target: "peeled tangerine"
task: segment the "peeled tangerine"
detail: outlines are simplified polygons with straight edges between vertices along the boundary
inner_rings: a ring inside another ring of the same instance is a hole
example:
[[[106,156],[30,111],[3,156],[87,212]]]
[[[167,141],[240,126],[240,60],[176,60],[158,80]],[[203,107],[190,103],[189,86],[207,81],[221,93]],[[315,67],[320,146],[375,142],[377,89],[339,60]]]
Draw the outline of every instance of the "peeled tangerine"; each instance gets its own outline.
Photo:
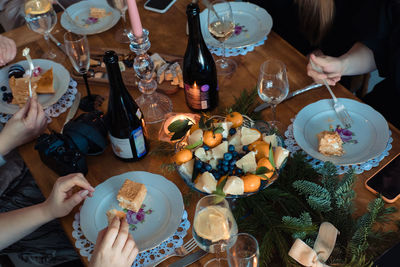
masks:
[[[256,129],[243,127],[241,130],[241,141],[242,145],[249,145],[254,142],[260,139],[261,137],[261,133]]]
[[[276,134],[271,134],[273,135],[263,135],[263,141],[269,144],[274,148],[277,147],[277,138]]]
[[[223,142],[211,150],[212,152],[212,157],[215,159],[222,159],[224,154],[228,152],[228,143],[227,141],[223,141]]]
[[[191,159],[191,160],[179,166],[179,171],[185,175],[187,177],[191,178],[193,173],[195,159]]]
[[[257,161],[261,159],[269,156],[269,144],[263,141],[258,140],[249,145],[249,150],[252,151],[256,152],[256,159]]]
[[[279,146],[277,147],[276,148],[274,154],[274,162],[277,169],[279,169],[284,161],[288,156],[289,154],[289,150],[286,149]]]
[[[239,177],[235,176],[231,176],[227,179],[226,183],[223,188],[223,192],[226,194],[236,195],[240,195],[244,193],[244,184],[243,180]]]
[[[257,165],[255,156],[255,152],[251,151],[249,153],[244,156],[239,160],[236,162],[236,166],[241,169],[246,173],[249,172],[255,172],[257,168]]]
[[[191,160],[193,157],[192,152],[190,150],[186,149],[182,149],[182,150],[176,153],[174,157],[174,160],[176,164],[180,165]]]
[[[201,191],[208,193],[211,193],[216,190],[217,182],[213,175],[212,174],[208,172],[204,172],[203,174],[199,176],[196,180],[195,187],[196,188]]]
[[[244,184],[244,192],[248,193],[249,192],[253,192],[257,191],[260,187],[261,183],[261,180],[259,176],[252,174],[247,174],[241,178],[243,180]]]

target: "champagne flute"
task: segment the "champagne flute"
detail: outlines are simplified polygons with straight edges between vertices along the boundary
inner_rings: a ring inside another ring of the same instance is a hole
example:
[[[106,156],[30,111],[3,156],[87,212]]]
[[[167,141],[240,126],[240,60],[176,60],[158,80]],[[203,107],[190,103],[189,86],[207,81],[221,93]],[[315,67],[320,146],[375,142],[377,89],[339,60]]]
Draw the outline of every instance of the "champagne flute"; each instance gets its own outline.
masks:
[[[42,58],[53,59],[57,56],[50,44],[49,39],[49,34],[54,27],[57,21],[57,16],[53,8],[52,4],[50,0],[27,0],[24,7],[25,11],[25,19],[29,28],[34,31],[43,35],[48,47],[44,54],[43,53]]]
[[[121,16],[123,23],[123,29],[118,29],[115,34],[115,40],[120,43],[130,43],[130,39],[128,37],[129,30],[127,29],[126,16],[126,12],[128,8],[127,4],[127,0],[107,0],[107,2],[111,7],[120,11]]]
[[[240,233],[234,236],[233,236],[228,248],[227,251],[229,266],[232,267],[259,267],[258,257],[259,259],[259,249],[257,240],[251,235],[246,233]]]
[[[265,61],[261,66],[260,69],[259,79],[257,85],[257,89],[259,97],[265,102],[270,104],[272,109],[273,116],[273,120],[269,122],[271,126],[279,130],[283,130],[280,122],[276,118],[276,109],[277,105],[281,102],[287,97],[289,90],[289,85],[286,71],[286,67],[284,63],[278,60],[273,59]]]
[[[76,71],[82,75],[86,86],[87,95],[81,99],[79,107],[84,111],[88,112],[90,111],[94,111],[96,107],[101,105],[104,100],[100,95],[91,94],[89,86],[87,79],[87,72],[89,68],[90,64],[90,54],[88,41],[85,35],[81,35],[70,32],[66,32],[64,35],[64,42],[67,54],[69,58],[71,63]]]
[[[208,261],[205,266],[226,266],[227,264],[226,259],[222,259],[218,257],[218,254],[224,251],[233,236],[237,234],[238,228],[227,201],[215,195],[208,195],[199,200],[196,206],[193,227],[193,237],[200,248],[208,252],[217,254],[217,258]]]
[[[225,56],[225,41],[231,37],[234,32],[235,25],[234,24],[232,10],[230,5],[228,1],[222,0],[213,0],[210,4],[214,6],[214,11],[212,8],[208,8],[208,29],[211,35],[221,43],[222,47],[222,58],[216,61],[217,73],[219,75],[226,75],[230,74],[234,72],[236,68],[236,62],[231,59],[227,59]]]

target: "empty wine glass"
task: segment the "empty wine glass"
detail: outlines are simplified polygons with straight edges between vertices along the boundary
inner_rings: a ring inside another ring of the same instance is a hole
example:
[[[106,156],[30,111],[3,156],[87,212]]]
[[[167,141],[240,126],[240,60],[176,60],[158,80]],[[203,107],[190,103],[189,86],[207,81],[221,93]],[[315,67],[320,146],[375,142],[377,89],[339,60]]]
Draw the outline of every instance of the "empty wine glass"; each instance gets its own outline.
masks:
[[[24,5],[25,13],[25,19],[29,28],[34,31],[43,35],[46,41],[47,45],[47,49],[42,56],[42,58],[53,59],[57,56],[50,44],[49,39],[49,34],[54,27],[57,21],[57,16],[53,8],[51,1],[47,0],[27,0]]]
[[[282,124],[276,120],[276,106],[281,102],[287,97],[289,91],[289,87],[285,64],[278,60],[272,59],[266,61],[261,65],[260,70],[259,78],[258,82],[257,87],[258,94],[263,101],[270,104],[272,109],[273,116],[273,120],[269,122],[271,126],[279,130],[282,130]]]
[[[213,195],[208,195],[199,200],[196,207],[193,226],[193,237],[200,248],[211,253],[216,253],[217,257],[207,262],[205,266],[226,266],[227,264],[226,259],[219,258],[219,253],[223,252],[231,240],[232,236],[236,235],[238,231],[237,225],[230,209],[228,202],[224,199],[221,200],[219,196]]]
[[[246,233],[240,233],[234,236],[233,236],[228,248],[227,249],[228,261],[230,267],[259,267],[258,257],[259,259],[259,249],[257,240],[251,235]]]
[[[127,29],[126,16],[126,12],[128,8],[127,4],[127,0],[107,0],[107,2],[111,7],[120,11],[121,16],[123,24],[123,28],[118,29],[115,33],[115,40],[120,43],[130,43],[130,39],[128,37],[129,30]]]
[[[67,54],[69,58],[71,63],[76,71],[82,75],[86,86],[87,95],[81,99],[79,107],[84,111],[88,112],[93,111],[105,100],[100,95],[91,94],[87,78],[87,72],[89,68],[90,64],[90,54],[88,41],[85,35],[81,35],[70,32],[66,32],[64,35],[64,42]]]
[[[208,8],[208,29],[211,35],[221,43],[222,47],[222,58],[216,61],[217,73],[219,75],[226,75],[230,74],[234,72],[236,68],[236,62],[231,59],[227,59],[225,56],[225,41],[230,38],[234,31],[235,26],[234,24],[232,10],[230,5],[228,1],[222,0],[215,0],[210,3],[215,9]]]

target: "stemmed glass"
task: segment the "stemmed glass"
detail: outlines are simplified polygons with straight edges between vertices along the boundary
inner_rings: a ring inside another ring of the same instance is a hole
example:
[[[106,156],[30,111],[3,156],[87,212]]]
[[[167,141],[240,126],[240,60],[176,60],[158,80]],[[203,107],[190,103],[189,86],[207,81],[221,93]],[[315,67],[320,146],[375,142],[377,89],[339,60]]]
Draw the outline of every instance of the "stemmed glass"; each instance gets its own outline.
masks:
[[[251,235],[246,233],[240,233],[234,236],[233,236],[228,248],[227,251],[229,266],[232,267],[259,267],[258,257],[259,259],[259,249],[257,240]]]
[[[215,0],[210,3],[214,8],[208,8],[208,29],[211,35],[221,43],[222,47],[222,58],[216,61],[217,73],[219,75],[226,75],[230,74],[234,72],[236,68],[236,62],[231,59],[227,59],[225,56],[225,41],[230,38],[234,31],[235,27],[231,7],[228,1],[222,0]]]
[[[261,66],[260,69],[259,79],[257,85],[257,89],[259,97],[265,102],[269,103],[272,106],[273,120],[269,122],[270,125],[278,130],[282,130],[282,126],[280,122],[276,118],[276,109],[277,105],[281,102],[287,97],[289,90],[289,86],[285,64],[278,60],[273,59],[265,61]]]
[[[123,29],[118,29],[115,34],[115,40],[120,43],[130,43],[130,39],[128,37],[129,30],[127,29],[126,16],[126,12],[128,8],[127,4],[127,0],[107,0],[107,2],[111,7],[120,11],[121,16],[123,23]]]
[[[64,35],[64,42],[67,54],[69,58],[71,63],[76,71],[82,75],[86,86],[87,95],[81,99],[79,107],[84,111],[88,112],[90,111],[94,111],[97,106],[100,106],[104,99],[100,95],[91,94],[89,86],[87,79],[87,72],[89,68],[90,64],[90,54],[88,41],[85,35],[81,35],[70,32],[66,32]]]
[[[208,195],[199,200],[196,206],[193,227],[193,237],[200,248],[211,253],[217,253],[217,258],[208,261],[205,266],[226,266],[226,260],[218,257],[218,254],[224,251],[227,246],[232,240],[232,236],[236,235],[238,231],[237,225],[230,209],[228,202],[224,199],[221,200],[219,196],[213,195]]]
[[[53,59],[57,56],[50,44],[49,39],[49,34],[54,27],[57,21],[57,16],[53,8],[51,1],[47,0],[27,0],[24,5],[25,13],[25,19],[29,28],[35,32],[44,35],[48,48],[42,56],[42,58]]]

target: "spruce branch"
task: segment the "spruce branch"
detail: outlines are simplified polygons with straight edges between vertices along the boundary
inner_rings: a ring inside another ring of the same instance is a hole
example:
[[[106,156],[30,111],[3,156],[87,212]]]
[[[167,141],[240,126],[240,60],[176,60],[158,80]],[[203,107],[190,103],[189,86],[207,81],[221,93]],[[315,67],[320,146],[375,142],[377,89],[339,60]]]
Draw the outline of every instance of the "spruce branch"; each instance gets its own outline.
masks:
[[[315,183],[303,180],[298,180],[293,183],[293,187],[298,191],[300,195],[306,195],[307,202],[310,206],[312,208],[316,211],[321,212],[327,212],[331,210],[331,197],[329,193],[326,189],[319,185]]]

